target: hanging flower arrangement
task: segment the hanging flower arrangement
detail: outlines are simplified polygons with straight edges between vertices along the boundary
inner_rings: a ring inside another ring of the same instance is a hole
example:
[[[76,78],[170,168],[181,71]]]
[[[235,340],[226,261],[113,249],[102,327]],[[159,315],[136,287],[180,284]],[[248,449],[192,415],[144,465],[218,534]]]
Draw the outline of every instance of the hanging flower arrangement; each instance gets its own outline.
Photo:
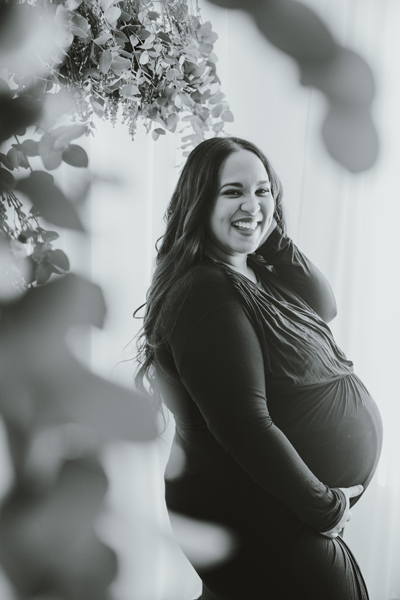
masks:
[[[215,135],[222,131],[226,122],[233,121],[233,115],[222,91],[216,71],[217,56],[212,52],[217,36],[209,21],[202,24],[198,8],[190,15],[186,0],[158,2],[156,11],[153,3],[140,0],[124,0],[117,2],[110,0],[69,0],[57,6],[54,17],[57,28],[56,42],[66,54],[64,64],[55,78],[73,99],[77,114],[90,124],[92,113],[116,123],[120,109],[123,122],[127,123],[130,134],[134,136],[139,118],[143,119],[148,132],[151,128],[154,140],[168,131],[174,132],[181,119],[192,130],[183,137],[184,156],[189,153],[185,148],[194,147],[204,139],[206,132]]]
[[[198,6],[189,12],[187,0],[173,0],[154,3],[142,0],[64,0],[53,2],[49,0],[32,0],[12,5],[16,14],[23,14],[29,32],[41,26],[40,43],[18,63],[9,63],[9,81],[0,80],[0,238],[0,246],[11,258],[10,276],[14,287],[45,283],[53,273],[63,274],[69,270],[69,261],[64,252],[53,248],[53,243],[60,235],[55,231],[47,230],[41,220],[41,216],[49,223],[82,231],[83,227],[75,207],[65,196],[50,173],[64,162],[75,167],[87,168],[88,158],[84,149],[75,142],[80,136],[94,134],[93,115],[110,120],[114,125],[120,117],[133,137],[140,119],[155,140],[168,132],[174,132],[181,123],[183,157],[207,136],[224,135],[224,124],[234,120],[222,90],[216,70],[217,56],[212,52],[217,36],[209,22],[202,23]],[[29,213],[18,197],[20,191],[32,204]],[[41,162],[44,169],[33,168],[32,157]],[[25,169],[28,175],[21,177]]]

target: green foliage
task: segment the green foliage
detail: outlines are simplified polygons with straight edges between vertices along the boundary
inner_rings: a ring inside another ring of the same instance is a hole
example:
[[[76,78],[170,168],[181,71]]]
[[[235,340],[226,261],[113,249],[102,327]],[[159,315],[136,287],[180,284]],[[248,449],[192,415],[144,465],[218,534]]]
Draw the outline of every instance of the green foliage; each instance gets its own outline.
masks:
[[[34,77],[31,81],[12,89],[5,81],[0,80],[0,141],[12,147],[6,153],[0,152],[0,229],[2,245],[9,244],[9,270],[20,272],[20,278],[14,272],[13,279],[17,287],[45,283],[53,273],[64,274],[69,270],[69,262],[67,256],[60,250],[53,249],[52,242],[59,237],[57,233],[45,229],[39,221],[40,217],[57,226],[83,231],[83,226],[74,206],[55,183],[52,175],[46,171],[32,169],[29,161],[31,157],[40,157],[46,170],[54,170],[63,162],[78,167],[86,167],[89,162],[84,148],[70,142],[86,133],[88,128],[85,124],[73,124],[53,128],[38,135],[45,115],[43,108],[45,102],[47,79],[41,82],[41,92]],[[31,207],[28,213],[22,201],[16,196],[20,191],[31,201]],[[29,175],[21,178],[19,173],[20,169],[32,171]],[[33,125],[36,130],[27,135],[27,127],[30,131]],[[33,140],[31,135],[39,137]],[[19,138],[26,135],[23,141]]]
[[[186,0],[157,3],[157,12],[152,2],[133,0],[123,0],[117,3],[106,0],[92,3],[68,0],[65,4],[58,4],[54,19],[57,25],[56,42],[63,47],[67,55],[64,64],[55,80],[70,92],[77,113],[88,124],[93,113],[116,122],[119,108],[132,136],[136,130],[138,118],[142,118],[148,130],[158,123],[156,140],[161,131],[175,131],[179,120],[184,120],[191,128],[190,145],[195,146],[203,140],[206,132],[221,133],[225,122],[234,120],[228,104],[220,90],[220,81],[216,73],[217,58],[213,52],[213,45],[218,36],[212,29],[211,22],[201,23],[198,10],[194,15],[189,13]]]
[[[93,115],[116,122],[119,114],[133,138],[138,120],[142,119],[153,140],[176,130],[181,121],[184,131],[181,147],[185,156],[208,135],[222,135],[225,124],[233,121],[233,115],[220,88],[213,45],[218,37],[209,22],[202,23],[197,8],[193,15],[188,11],[187,0],[175,0],[154,4],[145,0],[62,0],[54,3],[49,0],[34,0],[29,4],[14,4],[14,28],[22,14],[25,18],[25,27],[41,27],[47,18],[46,30],[53,30],[53,38],[44,42],[32,56],[24,57],[23,65],[11,63],[8,83],[0,79],[0,142],[8,147],[0,154],[0,230],[9,241],[18,241],[26,246],[24,271],[30,275],[20,278],[20,285],[44,284],[53,274],[65,273],[69,269],[66,256],[60,263],[61,251],[54,251],[48,232],[40,221],[41,216],[50,224],[82,231],[83,227],[75,208],[55,183],[50,173],[64,163],[77,168],[88,167],[87,152],[74,140],[94,133]],[[29,213],[17,195],[20,191],[32,204]],[[32,169],[31,162],[38,157],[46,171]],[[59,125],[59,118],[67,118],[74,123]],[[30,176],[20,177],[20,170],[31,170]],[[12,269],[18,268],[15,260]]]
[[[241,9],[249,11],[262,34],[274,45],[297,62],[302,85],[315,87],[325,95],[328,109],[322,127],[322,138],[330,156],[350,172],[357,173],[370,169],[376,161],[379,153],[379,141],[377,132],[372,116],[371,107],[375,94],[375,81],[371,69],[364,59],[354,51],[344,47],[337,43],[328,27],[312,9],[298,0],[210,0],[213,4],[230,9]]]

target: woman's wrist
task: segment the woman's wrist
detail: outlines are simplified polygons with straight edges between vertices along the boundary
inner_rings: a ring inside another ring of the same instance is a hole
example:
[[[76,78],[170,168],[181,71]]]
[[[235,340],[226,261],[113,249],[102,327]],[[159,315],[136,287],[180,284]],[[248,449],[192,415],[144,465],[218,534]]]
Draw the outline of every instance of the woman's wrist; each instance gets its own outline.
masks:
[[[270,225],[268,229],[265,233],[259,244],[258,248],[260,248],[268,239],[277,226],[277,222],[276,222],[275,218],[273,218]]]
[[[330,488],[331,493],[333,494],[336,499],[337,505],[337,513],[335,517],[334,522],[332,522],[320,532],[323,535],[327,535],[327,537],[331,537],[329,534],[334,531],[337,526],[341,521],[346,510],[347,506],[347,501],[346,496],[341,488]]]

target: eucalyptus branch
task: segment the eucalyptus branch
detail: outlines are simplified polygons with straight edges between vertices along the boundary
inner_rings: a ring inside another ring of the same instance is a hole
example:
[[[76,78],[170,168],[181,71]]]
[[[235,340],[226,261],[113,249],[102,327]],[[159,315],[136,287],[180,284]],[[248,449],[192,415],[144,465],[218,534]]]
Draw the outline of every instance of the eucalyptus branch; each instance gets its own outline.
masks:
[[[32,173],[33,171],[33,170],[29,162],[27,155],[22,151],[21,151],[24,156],[29,168]],[[19,140],[17,135],[15,134],[14,133],[14,137],[17,142],[18,145],[20,145],[20,140]]]

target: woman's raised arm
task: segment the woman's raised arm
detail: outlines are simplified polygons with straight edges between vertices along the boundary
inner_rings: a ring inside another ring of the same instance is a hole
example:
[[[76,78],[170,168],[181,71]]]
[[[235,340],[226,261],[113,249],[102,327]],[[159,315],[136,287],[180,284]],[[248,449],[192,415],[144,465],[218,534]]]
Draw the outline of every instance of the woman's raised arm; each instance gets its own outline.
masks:
[[[313,263],[299,250],[291,239],[276,225],[265,240],[256,251],[266,260],[268,264],[273,266],[278,276],[291,288],[326,322],[330,321],[337,315],[336,302],[330,285],[325,277]]]

